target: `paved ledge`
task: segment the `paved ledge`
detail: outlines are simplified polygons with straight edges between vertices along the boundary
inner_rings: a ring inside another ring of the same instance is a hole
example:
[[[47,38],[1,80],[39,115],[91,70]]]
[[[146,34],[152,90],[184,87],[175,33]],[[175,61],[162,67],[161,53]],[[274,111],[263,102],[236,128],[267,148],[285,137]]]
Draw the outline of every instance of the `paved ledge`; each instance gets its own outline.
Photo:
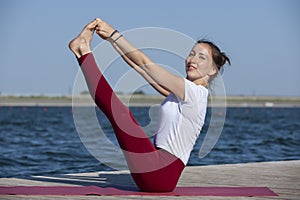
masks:
[[[178,186],[249,186],[268,187],[280,196],[276,197],[206,197],[183,197],[169,196],[165,197],[161,196],[74,196],[0,196],[1,199],[39,199],[43,200],[56,199],[134,199],[178,199],[203,199],[207,200],[222,199],[256,199],[260,200],[267,199],[293,199],[298,200],[300,196],[300,160],[294,161],[265,162],[257,163],[235,164],[202,166],[192,166],[186,167],[178,184]],[[70,174],[58,176],[37,176],[26,179],[14,178],[0,178],[0,186],[41,186],[78,185],[121,186],[133,186],[135,185],[128,172],[129,171],[115,171],[113,172],[100,172],[73,174]]]

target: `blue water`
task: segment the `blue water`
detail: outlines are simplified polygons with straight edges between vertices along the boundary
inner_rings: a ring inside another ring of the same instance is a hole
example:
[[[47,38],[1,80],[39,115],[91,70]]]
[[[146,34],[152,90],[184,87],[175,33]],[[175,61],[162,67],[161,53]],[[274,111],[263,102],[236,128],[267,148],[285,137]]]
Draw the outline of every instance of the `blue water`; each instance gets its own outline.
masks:
[[[55,175],[69,173],[89,172],[114,169],[101,163],[89,153],[81,141],[75,127],[71,107],[0,107],[0,177],[20,177],[36,175]],[[203,165],[237,163],[289,160],[300,159],[300,108],[228,108],[224,127],[221,136],[212,151],[205,157],[201,159],[198,156],[199,150],[208,127],[205,125],[191,155],[188,165]],[[151,120],[148,114],[150,107],[135,107],[131,109],[141,125],[146,126]],[[110,139],[112,143],[117,144],[116,140],[110,125],[101,112],[97,111],[98,120],[105,133],[106,137]],[[102,153],[108,156],[115,156],[112,152],[103,150]],[[155,128],[148,127],[146,131],[153,132]],[[210,123],[207,118],[206,124]]]

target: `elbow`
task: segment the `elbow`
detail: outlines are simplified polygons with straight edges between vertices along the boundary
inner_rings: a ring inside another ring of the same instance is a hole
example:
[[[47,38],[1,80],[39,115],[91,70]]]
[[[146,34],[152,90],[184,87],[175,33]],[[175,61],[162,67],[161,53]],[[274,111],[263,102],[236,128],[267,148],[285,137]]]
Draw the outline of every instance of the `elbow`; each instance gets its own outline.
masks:
[[[153,66],[153,62],[141,51],[139,51],[135,52],[139,54],[134,57],[137,58],[138,58],[136,63],[142,70],[146,72],[150,70],[151,66],[152,64]]]
[[[139,66],[142,70],[148,73],[150,71],[154,64],[148,57],[145,57],[141,59],[141,62]]]

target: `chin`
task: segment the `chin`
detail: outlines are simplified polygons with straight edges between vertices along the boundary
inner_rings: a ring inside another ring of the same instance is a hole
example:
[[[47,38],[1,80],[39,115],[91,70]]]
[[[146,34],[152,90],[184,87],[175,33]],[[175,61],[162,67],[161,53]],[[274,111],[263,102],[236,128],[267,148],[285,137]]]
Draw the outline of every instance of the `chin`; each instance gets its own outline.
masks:
[[[187,76],[186,79],[192,82],[195,80],[197,79],[191,76]]]
[[[188,80],[192,81],[203,78],[201,75],[197,74],[191,74],[187,73],[187,76],[186,76]]]

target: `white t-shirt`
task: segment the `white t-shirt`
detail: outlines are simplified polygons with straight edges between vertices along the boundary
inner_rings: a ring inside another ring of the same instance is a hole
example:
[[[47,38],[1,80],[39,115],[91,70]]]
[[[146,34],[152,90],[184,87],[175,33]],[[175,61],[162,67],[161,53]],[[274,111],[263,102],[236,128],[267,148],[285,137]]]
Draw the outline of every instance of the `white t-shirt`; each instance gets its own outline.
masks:
[[[207,105],[208,90],[204,87],[200,85],[197,85],[190,81],[184,78],[185,82],[185,91],[184,100],[180,99],[173,94],[171,94],[162,102],[159,113],[159,120],[158,129],[155,136],[154,140],[156,147],[161,148],[169,152],[174,155],[178,158],[186,165],[188,161],[190,154],[203,126],[206,113]]]

